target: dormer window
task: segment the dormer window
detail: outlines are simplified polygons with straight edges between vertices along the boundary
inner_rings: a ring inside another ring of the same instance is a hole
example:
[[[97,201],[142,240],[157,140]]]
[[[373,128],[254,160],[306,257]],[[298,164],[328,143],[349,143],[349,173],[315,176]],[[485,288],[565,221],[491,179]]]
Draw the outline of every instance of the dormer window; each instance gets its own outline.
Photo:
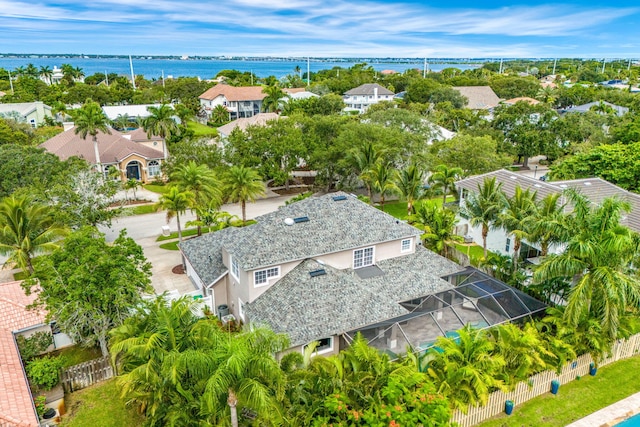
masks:
[[[361,249],[354,250],[353,255],[353,268],[355,269],[370,266],[374,264],[374,247],[370,247]]]
[[[268,280],[272,278],[276,278],[280,276],[280,266],[274,267],[262,270],[256,271],[254,273],[254,287],[264,286],[268,284]]]
[[[408,252],[412,250],[412,239],[403,239],[401,242],[401,252],[403,253]]]

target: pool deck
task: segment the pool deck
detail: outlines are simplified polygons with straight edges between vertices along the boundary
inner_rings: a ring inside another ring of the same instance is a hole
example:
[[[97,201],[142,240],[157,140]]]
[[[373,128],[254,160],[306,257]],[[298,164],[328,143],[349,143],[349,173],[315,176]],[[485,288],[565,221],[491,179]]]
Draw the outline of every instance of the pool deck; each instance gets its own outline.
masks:
[[[636,414],[640,413],[640,393],[636,393],[636,394],[617,402],[592,414],[566,426],[567,427],[608,427],[613,426]]]

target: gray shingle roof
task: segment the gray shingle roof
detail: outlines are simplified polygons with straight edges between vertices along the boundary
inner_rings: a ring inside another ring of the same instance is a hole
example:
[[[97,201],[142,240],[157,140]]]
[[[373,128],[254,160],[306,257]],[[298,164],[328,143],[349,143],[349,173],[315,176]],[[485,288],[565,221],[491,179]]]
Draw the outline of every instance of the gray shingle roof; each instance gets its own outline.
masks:
[[[452,88],[456,90],[462,95],[468,99],[467,108],[474,109],[489,109],[495,107],[500,104],[500,99],[489,86],[461,86]]]
[[[489,173],[470,177],[457,182],[456,188],[465,189],[471,192],[477,192],[478,186],[483,184],[485,178],[495,177],[497,183],[502,183],[502,188],[508,198],[514,195],[516,186],[520,186],[523,190],[530,189],[537,192],[538,199],[544,198],[549,194],[562,193],[565,189],[570,188],[578,190],[589,199],[593,204],[600,204],[604,198],[616,196],[631,203],[631,212],[623,218],[623,223],[636,232],[640,232],[640,195],[625,190],[611,183],[600,178],[590,178],[560,181],[542,181],[529,177],[505,170],[499,170]]]
[[[339,192],[316,197],[312,197],[283,207],[276,211],[256,218],[257,223],[238,230],[236,237],[225,245],[225,249],[236,258],[242,269],[246,271],[290,261],[300,260],[360,247],[420,235],[421,231],[394,218],[345,193]],[[285,218],[294,218],[307,216],[310,221],[286,225]],[[344,200],[334,201],[333,197],[345,196]]]
[[[216,232],[206,234],[200,237],[184,240],[180,247],[183,253],[193,267],[197,274],[206,285],[210,285],[228,271],[227,267],[223,264],[222,255],[222,248],[234,239],[239,229],[234,227],[230,227]]]
[[[381,261],[377,265],[386,274],[362,280],[352,269],[339,270],[312,260],[305,260],[254,301],[243,306],[243,310],[252,322],[268,324],[275,332],[285,332],[289,335],[292,347],[409,313],[399,302],[438,292],[454,286],[439,277],[463,270],[460,266],[422,247],[417,247],[415,253]],[[308,272],[323,268],[327,274],[312,278]]]
[[[345,95],[359,95],[374,96],[374,91],[377,87],[378,96],[383,95],[394,95],[394,93],[386,88],[376,83],[367,83],[352,89],[345,92]]]

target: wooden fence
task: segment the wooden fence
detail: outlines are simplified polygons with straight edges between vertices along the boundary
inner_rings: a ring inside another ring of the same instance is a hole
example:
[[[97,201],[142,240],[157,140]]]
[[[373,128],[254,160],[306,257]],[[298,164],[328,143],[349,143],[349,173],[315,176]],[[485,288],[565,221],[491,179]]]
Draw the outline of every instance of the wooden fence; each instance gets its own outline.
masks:
[[[496,391],[491,394],[486,405],[479,407],[470,405],[466,414],[459,410],[455,410],[452,417],[452,421],[457,423],[459,427],[469,427],[482,422],[505,411],[505,402],[510,399],[516,406],[545,393],[550,392],[552,380],[558,380],[562,385],[574,380],[578,377],[588,375],[590,366],[593,361],[591,355],[586,354],[565,365],[559,374],[555,371],[545,371],[530,377],[529,381],[519,383],[513,391],[509,392]],[[610,356],[600,361],[597,366],[604,366],[613,362],[631,357],[640,352],[640,333],[625,340],[620,340],[614,344]]]
[[[114,375],[114,371],[111,365],[109,356],[92,360],[64,369],[61,376],[61,381],[65,392],[70,393],[85,388],[98,382],[112,378]]]

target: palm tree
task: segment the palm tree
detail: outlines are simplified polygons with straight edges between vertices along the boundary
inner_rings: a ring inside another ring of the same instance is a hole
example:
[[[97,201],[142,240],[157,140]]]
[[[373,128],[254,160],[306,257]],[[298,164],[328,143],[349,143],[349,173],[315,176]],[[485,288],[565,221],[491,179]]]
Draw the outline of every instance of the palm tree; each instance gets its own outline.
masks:
[[[370,180],[368,178],[368,174],[370,170],[378,161],[381,157],[381,153],[376,150],[372,143],[366,142],[350,153],[349,158],[359,176],[363,181],[367,188],[367,192],[370,202],[372,198],[372,188]]]
[[[50,252],[58,248],[58,242],[67,234],[67,230],[54,221],[49,207],[30,201],[27,197],[11,195],[0,202],[0,253],[9,257],[6,263],[15,263],[19,268],[33,272],[32,258],[38,254]]]
[[[569,325],[575,326],[586,319],[597,319],[601,325],[604,334],[611,342],[618,337],[621,319],[628,307],[636,307],[640,301],[640,278],[628,269],[635,259],[638,235],[620,224],[622,214],[630,210],[630,204],[616,198],[606,198],[597,206],[591,206],[587,198],[573,190],[567,193],[574,208],[574,215],[569,219],[568,228],[574,233],[567,243],[565,251],[559,255],[549,254],[536,271],[533,278],[537,282],[562,277],[572,281],[573,287],[570,292],[564,316]]]
[[[125,189],[126,194],[128,194],[128,190],[132,190],[133,192],[133,196],[134,200],[137,199],[136,194],[137,189],[139,189],[142,185],[139,180],[135,179],[128,179],[124,184],[124,191]],[[109,176],[115,175],[115,173],[110,168],[109,172]]]
[[[380,197],[381,210],[384,212],[385,195],[394,189],[393,180],[393,170],[389,164],[379,159],[366,174],[368,180],[371,184],[372,188]]]
[[[229,121],[230,117],[230,114],[226,107],[222,105],[216,105],[211,112],[211,121],[216,124],[223,124]]]
[[[185,191],[181,192],[178,187],[171,187],[168,192],[160,196],[159,200],[155,205],[155,209],[158,210],[162,209],[167,211],[166,218],[168,224],[173,217],[176,217],[179,241],[180,245],[182,242],[182,233],[180,219],[180,214],[184,214],[186,210],[192,208],[194,205],[194,199],[195,197],[193,193],[189,191]],[[184,265],[184,257],[183,259],[183,267]]]
[[[458,241],[462,241],[462,237],[455,234],[454,229],[458,221],[454,212],[442,206],[438,206],[435,202],[428,200],[416,205],[416,213],[410,216],[409,219],[413,225],[425,231],[422,237],[426,247],[448,258],[448,248]]]
[[[458,337],[454,338],[439,337],[430,352],[433,356],[427,372],[438,388],[438,392],[445,395],[449,400],[452,407],[466,410],[469,404],[486,404],[490,392],[496,389],[506,390],[503,381],[499,379],[498,375],[504,367],[506,363],[502,356],[493,354],[494,344],[488,339],[484,330],[473,329],[468,323],[464,328],[458,330]]]
[[[131,119],[131,117],[126,113],[124,114],[119,114],[116,118],[112,123],[113,127],[114,127],[119,130],[124,131],[132,124]]]
[[[39,76],[39,72],[38,68],[33,65],[35,64],[29,63],[26,68],[25,67],[24,73],[26,76],[34,78],[38,78]]]
[[[429,183],[435,188],[441,188],[443,195],[443,206],[446,202],[446,197],[451,190],[455,190],[455,182],[463,175],[463,169],[456,167],[450,168],[445,165],[439,165],[434,169],[434,173],[429,178]]]
[[[39,72],[40,77],[42,77],[44,81],[48,83],[49,85],[52,84],[52,80],[53,72],[50,66],[41,66]]]
[[[487,238],[489,230],[493,227],[497,220],[503,205],[504,194],[501,188],[503,183],[496,183],[496,178],[485,178],[482,185],[478,184],[478,191],[474,193],[469,193],[466,198],[461,208],[461,215],[467,218],[472,226],[482,225],[481,233],[483,241],[484,259],[487,259]]]
[[[170,176],[172,182],[174,182],[181,191],[189,191],[193,193],[195,202],[194,207],[196,214],[196,220],[200,221],[199,212],[199,208],[206,206],[219,208],[222,202],[222,197],[221,184],[216,177],[213,171],[205,165],[197,165],[194,161],[190,161],[186,164],[180,164]],[[201,226],[198,226],[198,236],[201,236]]]
[[[301,74],[300,76],[301,71],[301,67],[298,65],[297,64],[294,68],[294,72],[301,78]]]
[[[278,110],[280,106],[280,100],[286,96],[285,92],[281,88],[276,85],[271,85],[263,88],[263,93],[268,94],[262,101],[263,108],[265,112],[274,112]]]
[[[83,106],[72,113],[75,127],[74,132],[86,140],[87,135],[91,135],[94,148],[94,153],[96,160],[96,170],[103,176],[102,166],[101,162],[97,136],[99,132],[110,134],[108,125],[109,121],[99,104],[88,99]]]
[[[561,194],[552,192],[536,203],[534,215],[535,221],[530,222],[530,227],[526,234],[527,241],[540,244],[541,256],[546,256],[550,245],[561,243],[567,240],[569,230],[566,228],[564,210],[566,204],[560,204]]]
[[[395,189],[400,194],[401,198],[407,202],[407,217],[414,213],[413,205],[415,200],[419,200],[424,191],[423,182],[423,178],[424,174],[422,170],[417,167],[416,164],[412,163],[405,168],[397,172],[395,179]]]
[[[156,135],[165,140],[178,131],[178,126],[173,117],[175,113],[173,109],[168,104],[163,104],[158,107],[151,106],[147,107],[147,111],[151,114],[143,120],[143,128],[149,138],[153,135]]]
[[[246,202],[249,201],[253,202],[265,193],[264,185],[260,176],[255,170],[240,165],[231,167],[224,176],[223,183],[224,192],[232,202],[240,202],[242,210],[242,221],[246,224]]]
[[[504,199],[504,206],[497,219],[496,225],[501,227],[514,236],[513,254],[514,262],[514,269],[517,270],[518,266],[522,239],[527,237],[527,230],[531,229],[531,224],[536,220],[535,216],[537,192],[532,192],[528,189],[523,191],[519,185],[515,187],[515,192],[512,197]]]
[[[557,98],[555,91],[552,87],[548,86],[541,88],[538,91],[536,96],[538,100],[539,100],[547,104],[552,105],[554,104]]]
[[[275,357],[276,353],[285,350],[289,345],[286,335],[276,333],[266,328],[252,328],[232,337],[222,337],[213,349],[212,362],[216,369],[207,381],[203,398],[207,412],[219,414],[224,406],[229,406],[231,423],[233,427],[238,427],[237,405],[254,412],[262,418],[282,421],[278,403],[284,397],[285,377]]]

